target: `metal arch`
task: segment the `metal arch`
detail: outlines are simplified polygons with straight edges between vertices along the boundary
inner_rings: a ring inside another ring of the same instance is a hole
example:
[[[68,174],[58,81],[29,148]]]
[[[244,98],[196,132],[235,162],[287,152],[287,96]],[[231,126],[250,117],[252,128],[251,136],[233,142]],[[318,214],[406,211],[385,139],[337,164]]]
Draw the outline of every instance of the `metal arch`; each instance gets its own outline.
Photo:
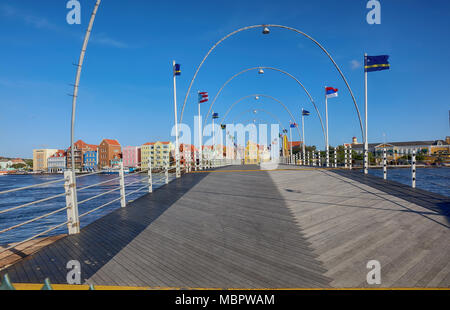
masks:
[[[189,94],[193,84],[197,76],[199,71],[208,57],[215,48],[225,40],[230,37],[240,32],[251,29],[258,28],[270,27],[279,28],[290,30],[302,35],[309,39],[317,45],[329,58],[332,62],[344,81],[351,95],[359,120],[361,129],[362,137],[363,142],[365,143],[365,139],[363,127],[361,117],[357,103],[353,93],[348,83],[346,78],[337,64],[325,48],[316,40],[307,34],[297,29],[290,27],[281,25],[269,24],[263,24],[259,25],[254,25],[241,28],[230,33],[215,43],[206,54],[201,62],[197,68],[193,77],[189,85],[184,101],[180,117],[180,124],[182,121],[184,111]]]
[[[285,104],[284,104],[279,100],[269,95],[261,94],[254,94],[252,95],[244,96],[233,103],[226,112],[222,118],[221,125],[223,125],[225,120],[227,116],[231,111],[234,106],[240,102],[248,98],[253,97],[259,96],[260,97],[265,97],[273,100],[282,105],[285,110],[287,111],[291,118],[292,122],[295,122],[295,118],[291,112],[287,107]],[[301,137],[300,131],[298,127],[298,126],[296,127],[299,135]]]
[[[319,118],[321,124],[322,130],[326,144],[326,134],[321,115],[312,97],[309,92],[299,80],[291,74],[281,69],[276,68],[272,67],[260,66],[262,67],[255,67],[246,69],[234,75],[223,84],[214,98],[206,115],[204,122],[204,126],[206,126],[207,120],[212,110],[213,106],[224,88],[235,78],[244,73],[249,71],[263,69],[276,71],[286,75],[295,80],[303,89],[309,98],[315,109]]]
[[[75,80],[73,96],[72,103],[72,107],[71,130],[71,158],[72,170],[75,174],[75,169],[74,146],[74,128],[76,108],[76,103],[78,95],[79,83],[81,75],[82,67],[87,47],[91,32],[98,8],[102,0],[97,0],[97,1],[93,10],[83,43],[77,67],[76,79]]]
[[[257,111],[261,111],[267,114],[273,118],[278,122],[281,127],[283,127],[281,120],[274,114],[263,109],[249,109],[241,113],[234,118],[233,118],[232,122],[234,123],[237,118],[247,113]]]

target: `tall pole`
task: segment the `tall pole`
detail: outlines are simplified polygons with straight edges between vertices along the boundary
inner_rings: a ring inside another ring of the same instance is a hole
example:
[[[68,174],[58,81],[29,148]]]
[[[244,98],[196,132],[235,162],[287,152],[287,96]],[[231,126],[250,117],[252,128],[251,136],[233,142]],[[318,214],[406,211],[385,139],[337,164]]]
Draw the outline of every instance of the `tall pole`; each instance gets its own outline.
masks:
[[[74,144],[74,128],[76,107],[76,103],[78,94],[79,84],[82,68],[87,47],[90,36],[97,11],[100,4],[102,0],[97,0],[93,11],[91,15],[90,21],[86,32],[81,51],[77,68],[76,78],[74,86],[74,90],[72,102],[72,107],[71,130],[71,157],[72,171],[75,176],[75,167]]]
[[[326,119],[326,154],[326,166],[328,169],[329,165],[329,145],[328,138],[329,140],[328,133],[328,110],[327,99],[327,95],[325,91],[325,101]]]
[[[201,170],[203,169],[203,165],[202,160],[203,160],[202,151],[202,132],[203,132],[202,128],[201,113],[200,100],[198,100],[198,117],[199,135],[199,170]]]
[[[368,159],[368,109],[367,80],[367,72],[368,71],[364,70],[365,81],[364,85],[365,93],[365,127],[364,156],[364,174],[368,174],[368,168],[369,164]],[[366,63],[367,55],[365,52],[364,57],[364,63]]]
[[[304,123],[304,110],[302,107],[302,135],[303,141],[302,145],[303,159],[303,165],[305,165],[305,152],[306,148],[305,144],[305,140]]]
[[[176,75],[174,71],[173,73],[173,85],[174,105],[174,109],[175,129],[176,133],[175,150],[176,170],[176,178],[180,177],[179,156],[179,150],[178,129],[177,110],[177,106],[176,85]],[[173,70],[175,70],[175,65],[176,63],[174,59],[173,64]]]
[[[213,129],[212,127],[212,135],[213,137],[212,141],[212,145],[213,159],[215,159],[215,126],[214,117],[212,120]]]
[[[290,130],[290,162],[292,165],[293,157],[292,159],[293,155],[293,147],[292,142],[293,144],[292,137],[292,131],[291,124],[289,128],[290,128],[289,132]]]

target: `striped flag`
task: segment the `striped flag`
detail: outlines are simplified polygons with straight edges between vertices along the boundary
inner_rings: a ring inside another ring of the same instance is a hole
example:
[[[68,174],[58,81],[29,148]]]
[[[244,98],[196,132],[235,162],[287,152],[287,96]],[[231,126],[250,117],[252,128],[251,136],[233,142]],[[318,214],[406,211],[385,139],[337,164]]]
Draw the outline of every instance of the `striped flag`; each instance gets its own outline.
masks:
[[[209,101],[209,97],[208,92],[200,92],[199,91],[198,96],[199,103],[203,103]]]
[[[338,89],[336,89],[332,87],[327,87],[325,88],[326,94],[327,99],[335,97],[338,97]]]

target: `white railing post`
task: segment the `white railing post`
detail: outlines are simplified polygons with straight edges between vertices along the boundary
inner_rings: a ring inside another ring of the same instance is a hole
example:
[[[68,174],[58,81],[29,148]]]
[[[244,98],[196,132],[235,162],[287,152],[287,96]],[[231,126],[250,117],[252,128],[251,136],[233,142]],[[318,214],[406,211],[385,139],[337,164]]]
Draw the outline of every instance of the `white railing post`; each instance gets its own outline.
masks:
[[[349,168],[348,167],[348,153],[346,144],[344,147],[345,149],[345,169]]]
[[[149,193],[152,193],[153,192],[153,188],[152,183],[153,185],[152,178],[152,166],[151,159],[149,159],[148,168],[148,184],[149,188],[148,189]]]
[[[349,149],[349,169],[352,170],[352,147],[350,144]]]
[[[337,168],[337,148],[335,148],[334,151],[334,167]]]
[[[126,203],[125,188],[125,184],[123,167],[123,163],[122,161],[119,165],[119,175],[120,181],[119,179],[120,187],[120,200],[121,206],[122,208],[126,207]]]
[[[319,167],[322,167],[321,157],[321,153],[319,149],[318,153],[318,157]]]
[[[416,152],[414,149],[412,155],[412,160],[411,164],[412,168],[412,188],[415,188],[416,186]]]
[[[169,182],[169,163],[167,160],[165,163],[165,184],[168,184]]]
[[[80,233],[80,226],[78,210],[77,199],[76,184],[75,179],[75,175],[72,170],[66,170],[64,173],[65,183],[64,185],[66,197],[67,217],[68,222],[67,226],[69,235],[76,234]]]
[[[307,157],[307,166],[310,166],[310,154],[308,151],[306,155]]]
[[[383,179],[386,180],[387,178],[387,161],[386,148],[384,148],[383,151]]]

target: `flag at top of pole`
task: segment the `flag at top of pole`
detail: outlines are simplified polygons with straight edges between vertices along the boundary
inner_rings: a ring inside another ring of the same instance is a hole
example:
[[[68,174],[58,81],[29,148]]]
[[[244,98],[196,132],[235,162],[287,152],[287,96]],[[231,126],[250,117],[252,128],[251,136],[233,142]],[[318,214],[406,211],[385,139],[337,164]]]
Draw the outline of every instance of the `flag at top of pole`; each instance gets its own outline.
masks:
[[[329,99],[329,98],[338,97],[338,89],[331,87],[326,87],[325,90],[326,94],[326,98]]]
[[[310,114],[310,112],[306,110],[302,110],[302,115],[305,116],[309,116]]]
[[[174,67],[174,76],[180,76],[181,74],[181,65],[179,64],[175,64]]]
[[[209,97],[208,92],[200,92],[199,91],[198,96],[199,103],[203,103],[208,101],[209,99]]]
[[[290,128],[296,128],[298,126],[297,123],[293,122],[295,123],[290,122]]]
[[[367,56],[366,54],[365,59],[365,72],[370,72],[386,70],[390,69],[390,65],[388,60],[390,56],[387,55],[373,56]]]

